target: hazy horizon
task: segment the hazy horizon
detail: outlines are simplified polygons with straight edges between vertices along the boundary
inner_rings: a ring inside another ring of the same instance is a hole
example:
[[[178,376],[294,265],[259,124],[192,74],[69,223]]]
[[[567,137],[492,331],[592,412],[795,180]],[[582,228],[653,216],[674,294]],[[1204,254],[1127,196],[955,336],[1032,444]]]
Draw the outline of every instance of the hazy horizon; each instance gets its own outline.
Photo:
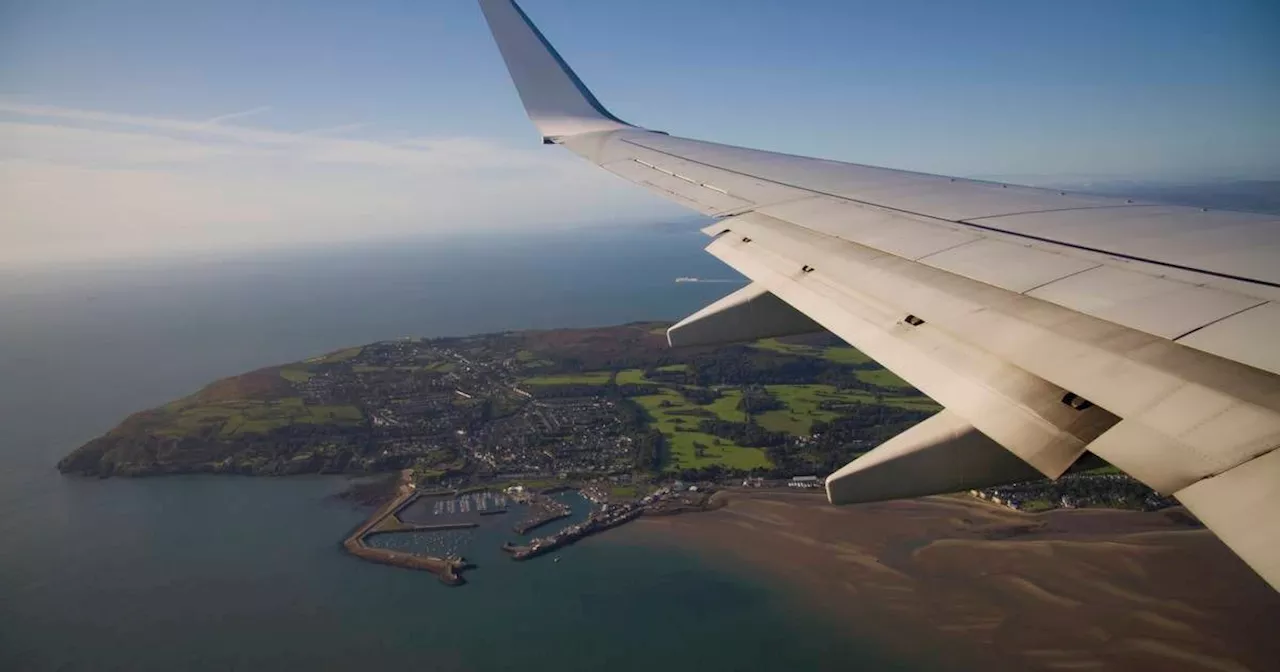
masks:
[[[109,7],[88,1],[0,7],[0,200],[7,207],[0,228],[0,264],[262,249],[480,230],[498,233],[557,223],[588,226],[686,216],[687,212],[559,150],[539,145],[474,3],[322,5],[287,3],[265,7],[243,1],[202,4],[139,0]],[[809,0],[802,5],[758,3],[746,11],[728,0],[691,4],[662,0],[642,6],[562,0],[525,0],[524,7],[603,102],[623,119],[679,135],[798,154],[960,176],[1014,175],[1013,181],[1280,179],[1280,129],[1272,113],[1280,104],[1280,49],[1272,39],[1280,11],[1254,3],[1090,2],[1038,7],[1007,0],[991,0],[983,11],[924,1],[885,5]],[[734,47],[705,33],[706,24],[734,37]]]

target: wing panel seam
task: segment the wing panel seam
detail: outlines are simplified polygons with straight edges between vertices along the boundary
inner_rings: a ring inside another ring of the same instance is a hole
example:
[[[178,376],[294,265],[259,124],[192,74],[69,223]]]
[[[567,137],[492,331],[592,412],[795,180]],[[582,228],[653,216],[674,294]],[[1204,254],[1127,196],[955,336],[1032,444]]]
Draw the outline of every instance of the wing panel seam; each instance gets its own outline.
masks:
[[[1259,302],[1216,319],[1209,321],[1169,340],[1175,341],[1175,342],[1208,327],[1259,307],[1270,302],[1268,301],[1259,301]]]
[[[783,186],[845,201],[951,224],[955,224],[1001,234],[1065,247],[1158,266],[1197,273],[1230,280],[1280,289],[1280,283],[1204,269],[1117,252],[994,227],[963,220],[953,220],[840,195],[793,184],[709,163],[645,145],[626,138],[620,138],[621,142],[707,167]]]

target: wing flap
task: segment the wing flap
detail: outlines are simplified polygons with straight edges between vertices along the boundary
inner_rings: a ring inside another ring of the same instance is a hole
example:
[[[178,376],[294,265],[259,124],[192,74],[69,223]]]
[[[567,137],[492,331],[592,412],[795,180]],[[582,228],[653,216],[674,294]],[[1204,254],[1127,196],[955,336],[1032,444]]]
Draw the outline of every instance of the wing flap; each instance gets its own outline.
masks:
[[[944,410],[898,435],[858,458],[829,476],[826,481],[828,500],[835,504],[847,504],[913,497],[966,490],[1037,479],[1041,474],[952,412]]]
[[[1280,586],[1280,542],[1280,529],[1272,517],[1280,508],[1280,451],[1273,451],[1215,477],[1202,480],[1175,494],[1178,499],[1228,546],[1274,587]]]
[[[778,298],[758,283],[753,283],[736,291],[682,320],[667,330],[668,343],[674,347],[716,344],[785,336],[823,331],[821,325]]]

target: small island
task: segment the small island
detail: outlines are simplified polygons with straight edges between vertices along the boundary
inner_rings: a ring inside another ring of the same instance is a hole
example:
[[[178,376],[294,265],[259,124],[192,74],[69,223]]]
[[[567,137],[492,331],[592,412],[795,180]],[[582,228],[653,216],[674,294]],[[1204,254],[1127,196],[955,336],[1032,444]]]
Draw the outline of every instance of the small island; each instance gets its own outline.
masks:
[[[378,535],[476,526],[484,516],[506,511],[486,508],[487,496],[526,497],[526,518],[507,522],[520,535],[568,516],[567,508],[546,496],[558,488],[577,488],[594,504],[588,517],[547,536],[505,547],[514,559],[526,559],[644,515],[713,509],[717,488],[820,487],[820,477],[939,410],[938,405],[861,353],[826,333],[721,347],[670,349],[665,342],[665,323],[635,323],[613,327],[496,333],[454,338],[393,340],[364,345],[216,381],[192,395],[128,417],[117,427],[75,450],[57,464],[62,472],[101,477],[201,473],[283,476],[309,473],[362,475],[399,471],[396,489],[388,501],[342,543],[347,552],[370,561],[431,571],[448,584],[459,585],[468,561],[461,557],[432,557],[370,546],[365,540]],[[1105,468],[975,495],[1022,510],[1100,506],[1140,509],[1160,508],[1171,503],[1130,478]],[[400,514],[422,497],[454,497],[476,491],[474,516],[438,524],[407,523]]]

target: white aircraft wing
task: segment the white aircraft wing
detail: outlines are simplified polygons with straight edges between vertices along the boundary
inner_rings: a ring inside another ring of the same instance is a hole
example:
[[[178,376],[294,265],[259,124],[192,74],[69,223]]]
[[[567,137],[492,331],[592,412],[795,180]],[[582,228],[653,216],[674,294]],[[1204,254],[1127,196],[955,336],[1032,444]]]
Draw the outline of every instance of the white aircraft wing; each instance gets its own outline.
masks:
[[[1270,215],[1181,207],[917,173],[754,150],[670,136],[627,124],[604,109],[513,0],[479,0],[528,114],[548,144],[557,144],[631,182],[713,218],[707,250],[754,282],[680,322],[667,332],[672,345],[712,344],[829,329],[946,407],[944,411],[851,462],[827,479],[828,497],[836,504],[925,495],[1061,474],[1089,450],[1162,493],[1174,495],[1274,587],[1280,583],[1280,308],[1280,218]]]

